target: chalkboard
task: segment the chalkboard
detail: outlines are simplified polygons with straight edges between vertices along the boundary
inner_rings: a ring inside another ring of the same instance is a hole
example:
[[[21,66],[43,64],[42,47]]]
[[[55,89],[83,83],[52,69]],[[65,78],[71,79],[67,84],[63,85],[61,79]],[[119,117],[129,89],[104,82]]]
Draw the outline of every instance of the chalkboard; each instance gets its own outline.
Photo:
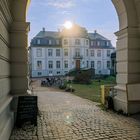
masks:
[[[16,125],[17,127],[21,127],[25,122],[30,122],[30,123],[35,125],[36,127],[37,125],[37,112],[38,114],[37,99],[38,99],[37,96],[19,96],[18,99],[17,115],[16,121]]]

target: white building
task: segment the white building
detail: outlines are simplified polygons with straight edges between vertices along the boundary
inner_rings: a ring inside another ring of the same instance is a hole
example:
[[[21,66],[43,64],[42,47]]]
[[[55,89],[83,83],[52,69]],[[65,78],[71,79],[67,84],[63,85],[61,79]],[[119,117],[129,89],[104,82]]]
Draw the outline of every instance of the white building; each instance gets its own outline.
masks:
[[[31,76],[34,77],[40,77],[54,75],[64,75],[73,69],[90,68],[94,68],[95,70],[95,74],[99,74],[108,75],[110,74],[111,62],[111,53],[115,50],[111,43],[112,42],[96,32],[92,33],[88,33],[86,29],[76,24],[70,29],[65,29],[65,28],[60,31],[56,32],[52,31],[45,31],[44,27],[42,31],[41,31],[32,39],[30,47],[30,55],[31,59],[30,63],[31,67]]]

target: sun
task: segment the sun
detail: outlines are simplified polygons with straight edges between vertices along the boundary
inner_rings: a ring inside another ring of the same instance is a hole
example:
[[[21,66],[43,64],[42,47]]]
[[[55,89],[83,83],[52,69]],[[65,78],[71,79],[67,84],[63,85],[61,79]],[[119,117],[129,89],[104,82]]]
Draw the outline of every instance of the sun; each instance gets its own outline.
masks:
[[[64,27],[67,29],[71,29],[73,27],[73,23],[71,21],[67,21],[64,23]]]

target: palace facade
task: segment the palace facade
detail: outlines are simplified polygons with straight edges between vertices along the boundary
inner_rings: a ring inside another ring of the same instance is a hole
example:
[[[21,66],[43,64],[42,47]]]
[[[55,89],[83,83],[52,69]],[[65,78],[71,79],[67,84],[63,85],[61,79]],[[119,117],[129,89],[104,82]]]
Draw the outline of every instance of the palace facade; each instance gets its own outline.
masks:
[[[83,27],[78,26],[80,25],[74,24],[72,28],[70,29],[63,28],[62,30],[57,32],[53,31],[45,31],[45,28],[41,31],[31,40],[30,49],[30,69],[31,77],[40,77],[49,76],[64,75],[68,73],[70,71],[76,69],[87,69],[94,68],[95,70],[95,74],[110,75],[111,69],[111,55],[115,50],[115,49],[112,45],[110,40],[107,39],[101,35],[96,31],[92,33],[88,33],[88,31]]]

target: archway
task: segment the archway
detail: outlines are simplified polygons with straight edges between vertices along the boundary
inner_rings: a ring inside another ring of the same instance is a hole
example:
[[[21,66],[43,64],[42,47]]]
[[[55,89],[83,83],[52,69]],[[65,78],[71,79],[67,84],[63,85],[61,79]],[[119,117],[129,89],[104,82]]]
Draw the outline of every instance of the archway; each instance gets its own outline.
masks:
[[[140,97],[138,93],[133,94],[132,89],[131,89],[133,86],[138,90],[139,85],[135,83],[139,83],[140,81],[139,73],[140,71],[138,67],[139,63],[139,59],[138,53],[139,47],[139,43],[135,43],[140,41],[139,40],[139,32],[138,27],[139,29],[138,6],[139,2],[130,0],[129,1],[123,0],[112,0],[117,12],[119,21],[119,31],[115,33],[118,38],[117,45],[117,85],[116,87],[117,91],[117,95],[115,98],[115,106],[116,110],[122,110],[126,113],[134,113],[140,111],[138,108]]]

